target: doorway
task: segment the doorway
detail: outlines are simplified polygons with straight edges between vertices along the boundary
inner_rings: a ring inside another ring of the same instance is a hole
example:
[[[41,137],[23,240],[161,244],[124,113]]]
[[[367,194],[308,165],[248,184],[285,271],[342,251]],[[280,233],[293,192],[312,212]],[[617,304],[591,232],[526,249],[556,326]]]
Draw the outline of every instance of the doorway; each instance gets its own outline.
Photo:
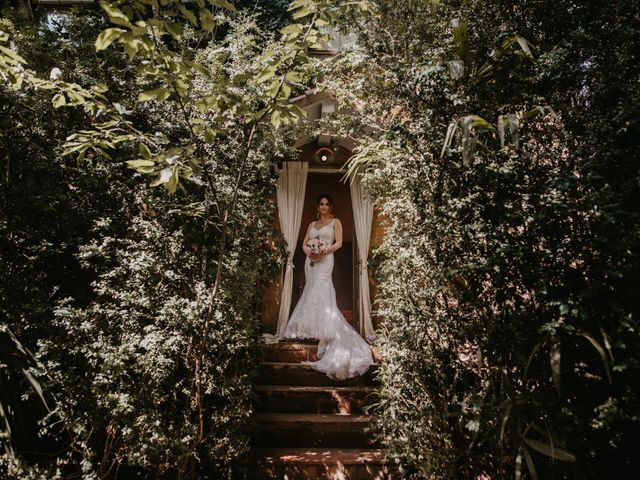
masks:
[[[337,305],[347,321],[359,330],[354,323],[353,309],[354,301],[354,227],[350,188],[340,181],[344,173],[309,172],[307,179],[304,204],[301,225],[293,261],[294,263],[292,301],[290,311],[292,313],[300,298],[305,284],[304,266],[305,256],[302,250],[302,244],[308,225],[316,219],[316,206],[317,198],[320,193],[328,193],[333,197],[334,205],[334,215],[341,221],[343,228],[343,247],[334,253],[334,266],[332,278],[336,294]]]

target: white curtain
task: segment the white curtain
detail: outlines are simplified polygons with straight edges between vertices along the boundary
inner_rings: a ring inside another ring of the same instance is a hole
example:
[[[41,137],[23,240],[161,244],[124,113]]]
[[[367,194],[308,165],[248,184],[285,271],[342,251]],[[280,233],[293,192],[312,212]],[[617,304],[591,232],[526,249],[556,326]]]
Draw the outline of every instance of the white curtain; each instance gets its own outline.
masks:
[[[358,264],[359,274],[359,312],[361,323],[364,327],[364,336],[368,342],[372,342],[376,337],[373,327],[371,317],[371,304],[368,273],[368,254],[372,224],[373,214],[373,203],[363,191],[358,176],[351,182],[351,197],[353,208],[354,223],[359,253],[359,260]]]
[[[276,334],[277,338],[282,338],[289,318],[292,296],[293,272],[293,259],[299,233],[302,216],[308,170],[308,162],[283,162],[283,167],[278,170],[278,180],[277,197],[278,211],[281,228],[287,245],[288,256],[286,266],[284,270],[284,276]]]

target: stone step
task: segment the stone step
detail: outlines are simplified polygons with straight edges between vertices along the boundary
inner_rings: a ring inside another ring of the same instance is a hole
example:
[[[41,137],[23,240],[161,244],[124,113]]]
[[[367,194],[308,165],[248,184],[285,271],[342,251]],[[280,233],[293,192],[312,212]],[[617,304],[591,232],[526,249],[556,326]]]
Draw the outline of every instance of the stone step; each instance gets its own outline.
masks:
[[[375,398],[375,388],[368,386],[300,386],[276,385],[259,385],[255,387],[258,394],[257,410],[261,412],[282,413],[325,413],[358,414],[363,413],[365,407],[373,402]]]
[[[377,370],[377,365],[372,365],[364,375],[341,381],[333,380],[328,377],[323,373],[312,369],[310,366],[297,363],[279,362],[261,362],[257,379],[258,383],[264,385],[288,385],[311,386],[355,386],[357,385],[370,386],[375,384],[375,377]]]
[[[259,413],[253,415],[253,446],[273,448],[280,447],[297,447],[368,448],[376,445],[371,436],[366,430],[369,425],[370,417],[366,415],[316,414],[275,413]]]
[[[309,480],[313,479],[322,480],[389,480],[400,479],[399,475],[392,474],[381,450],[373,449],[357,449],[349,448],[343,449],[325,448],[321,449],[313,448],[292,448],[288,449],[257,449],[253,451],[252,460],[255,465],[253,479],[268,479]]]
[[[317,341],[297,341],[295,342],[281,341],[276,344],[268,344],[263,346],[262,351],[262,360],[268,362],[283,362],[296,363],[302,361],[317,361]]]

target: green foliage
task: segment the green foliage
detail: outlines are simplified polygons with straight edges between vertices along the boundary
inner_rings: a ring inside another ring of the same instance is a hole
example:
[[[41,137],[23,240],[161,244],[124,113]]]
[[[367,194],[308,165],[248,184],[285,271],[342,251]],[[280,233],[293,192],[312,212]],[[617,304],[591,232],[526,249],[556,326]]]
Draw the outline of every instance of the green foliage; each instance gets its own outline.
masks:
[[[198,435],[199,404],[195,400],[192,370],[193,351],[203,339],[199,323],[208,304],[207,276],[201,273],[201,254],[187,247],[195,241],[186,237],[183,229],[161,223],[151,215],[147,218],[134,217],[125,238],[109,236],[113,229],[107,219],[97,223],[95,240],[81,248],[79,256],[82,266],[99,274],[92,286],[96,296],[87,307],[74,307],[70,301],[63,301],[56,307],[54,326],[60,334],[40,341],[39,356],[52,377],[58,402],[56,415],[74,434],[86,471],[102,475],[117,468],[125,457],[127,466],[138,465],[160,473],[177,469],[191,453],[191,447]],[[202,460],[193,475],[228,476],[232,461],[246,450],[246,437],[242,435],[250,410],[250,382],[255,338],[254,287],[262,282],[263,258],[253,254],[252,242],[245,242],[230,254],[228,270],[206,342],[204,361],[200,368],[205,373],[198,388],[205,392],[201,401],[205,403],[206,449],[196,451]],[[135,202],[139,206],[159,203],[150,198],[139,198]]]
[[[156,7],[138,1],[123,6],[116,2],[99,2],[110,22],[119,26],[105,29],[98,35],[95,46],[98,51],[108,49],[114,42],[121,45],[131,61],[136,62],[136,80],[144,89],[138,93],[138,102],[158,101],[177,111],[189,132],[189,141],[177,146],[163,140],[165,132],[145,131],[137,127],[126,110],[109,103],[99,92],[78,92],[74,85],[65,84],[66,92],[55,97],[54,106],[81,105],[87,111],[101,113],[101,120],[93,122],[95,128],[70,136],[65,154],[79,152],[78,160],[90,149],[108,157],[107,151],[122,143],[136,140],[155,151],[144,165],[129,164],[142,173],[155,175],[152,186],[164,186],[171,194],[193,177],[206,176],[209,182],[215,171],[211,172],[204,158],[203,144],[212,142],[216,132],[226,132],[231,126],[246,129],[247,149],[251,148],[256,129],[265,119],[269,119],[273,127],[294,123],[304,116],[304,111],[288,103],[293,83],[302,77],[301,66],[305,64],[306,51],[324,37],[316,28],[315,21],[328,21],[331,14],[322,3],[308,0],[292,2],[289,8],[294,19],[301,22],[284,27],[279,38],[269,42],[254,43],[251,47],[252,58],[259,60],[243,64],[241,70],[228,68],[223,64],[233,62],[233,58],[221,60],[226,75],[199,60],[198,51],[191,44],[200,41],[198,36],[210,34],[215,37],[218,24],[233,32],[243,14],[231,16],[228,12],[237,10],[227,1],[213,2],[218,9],[215,16],[203,0],[198,0],[193,8],[170,2]],[[231,34],[212,41],[228,52],[231,40],[239,36]],[[190,117],[196,109],[204,118],[196,119]],[[68,103],[65,94],[73,101]]]
[[[0,250],[0,332],[14,332],[0,367],[0,380],[20,379],[2,399],[4,427],[17,420],[17,398],[25,395],[33,414],[4,438],[0,473],[11,478],[122,477],[234,478],[245,449],[260,286],[282,261],[280,238],[273,226],[273,158],[292,156],[296,125],[304,113],[288,100],[308,86],[318,66],[306,53],[324,39],[321,27],[338,22],[359,34],[359,47],[324,64],[318,87],[335,92],[343,111],[359,111],[326,126],[360,141],[349,175],[360,174],[388,219],[386,240],[370,261],[380,284],[382,384],[377,423],[381,441],[409,478],[621,478],[639,469],[633,457],[640,419],[638,391],[639,172],[637,167],[639,126],[637,2],[491,2],[480,0],[432,2],[396,1],[328,2],[151,2],[101,2],[101,9],[34,15],[26,3],[4,12],[0,21]],[[39,361],[18,356],[23,344]],[[41,407],[38,384],[53,412]]]
[[[232,16],[218,16],[226,29],[203,43],[193,30],[162,23],[186,59],[189,102],[183,101],[180,79],[140,75],[139,63],[130,61],[130,52],[111,46],[95,54],[96,36],[108,26],[92,11],[58,13],[37,24],[10,11],[14,23],[6,22],[16,52],[29,51],[17,81],[2,85],[2,252],[2,325],[9,325],[42,362],[32,372],[42,381],[53,409],[49,415],[34,409],[22,438],[11,441],[17,462],[2,456],[1,474],[14,478],[129,477],[136,474],[198,478],[231,477],[246,448],[245,426],[251,407],[249,402],[261,284],[277,267],[281,256],[280,235],[274,231],[272,198],[275,185],[272,158],[290,155],[291,132],[275,133],[267,122],[251,131],[242,102],[258,111],[261,87],[247,82],[256,59],[273,40],[259,28],[253,16],[240,11]],[[167,86],[173,86],[170,97],[137,103],[138,94]],[[145,178],[152,173],[173,195],[147,191]],[[155,53],[176,59],[164,43]],[[44,81],[54,66],[63,76]],[[127,23],[115,10],[107,8],[119,23]],[[205,109],[195,105],[207,93]]]
[[[372,260],[381,291],[376,310],[383,323],[380,347],[385,362],[381,369],[381,402],[377,416],[380,437],[390,456],[400,462],[408,478],[630,478],[640,471],[633,447],[640,426],[638,404],[638,286],[640,237],[638,147],[638,51],[640,32],[631,12],[637,11],[638,3],[532,2],[375,2],[374,14],[348,17],[344,23],[358,32],[360,49],[336,63],[342,74],[325,81],[345,106],[358,108],[365,123],[357,126],[350,119],[336,126],[362,143],[351,164],[350,176],[359,172],[388,220],[385,241]]]

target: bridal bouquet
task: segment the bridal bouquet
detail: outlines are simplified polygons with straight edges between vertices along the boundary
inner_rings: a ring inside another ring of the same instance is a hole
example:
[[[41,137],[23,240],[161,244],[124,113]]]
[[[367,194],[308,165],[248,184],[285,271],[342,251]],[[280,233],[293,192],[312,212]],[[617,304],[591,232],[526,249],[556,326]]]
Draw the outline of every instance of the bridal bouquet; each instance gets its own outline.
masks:
[[[318,237],[314,238],[310,239],[307,243],[308,248],[310,249],[310,253],[315,255],[325,252],[329,245],[328,241],[323,240]],[[310,266],[314,266],[314,261],[310,261]]]

